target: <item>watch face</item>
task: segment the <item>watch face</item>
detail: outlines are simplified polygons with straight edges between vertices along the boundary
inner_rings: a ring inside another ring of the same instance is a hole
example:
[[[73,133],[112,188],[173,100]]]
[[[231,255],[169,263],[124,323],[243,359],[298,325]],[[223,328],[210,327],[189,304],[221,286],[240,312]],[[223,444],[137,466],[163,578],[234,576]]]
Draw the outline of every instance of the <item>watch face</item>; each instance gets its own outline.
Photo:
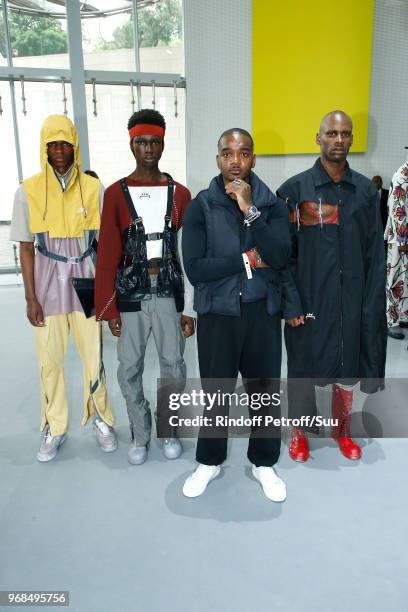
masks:
[[[257,212],[257,208],[253,205],[252,205],[249,210],[250,213],[253,214]]]

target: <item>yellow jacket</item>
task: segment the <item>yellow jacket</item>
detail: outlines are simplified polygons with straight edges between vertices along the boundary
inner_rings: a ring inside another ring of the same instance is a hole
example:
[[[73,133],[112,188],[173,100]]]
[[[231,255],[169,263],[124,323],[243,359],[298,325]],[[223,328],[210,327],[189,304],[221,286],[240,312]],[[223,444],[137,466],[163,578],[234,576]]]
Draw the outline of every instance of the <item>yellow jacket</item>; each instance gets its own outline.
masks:
[[[51,115],[45,121],[41,130],[40,146],[41,172],[22,182],[28,201],[30,230],[33,234],[37,233],[48,232],[51,238],[64,238],[83,237],[85,230],[98,230],[100,226],[99,202],[100,186],[99,180],[80,172],[80,158],[78,137],[76,129],[71,120],[64,115]],[[74,146],[74,165],[67,188],[64,192],[47,157],[47,143],[54,141],[66,141]]]

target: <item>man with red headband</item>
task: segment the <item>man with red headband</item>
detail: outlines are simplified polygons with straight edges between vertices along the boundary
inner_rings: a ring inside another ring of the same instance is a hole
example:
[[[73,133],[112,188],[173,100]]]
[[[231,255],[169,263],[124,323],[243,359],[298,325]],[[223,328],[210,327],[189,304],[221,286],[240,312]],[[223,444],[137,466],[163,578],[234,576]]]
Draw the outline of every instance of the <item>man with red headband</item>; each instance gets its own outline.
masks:
[[[105,192],[97,259],[95,289],[95,302],[97,318],[107,320],[112,334],[118,337],[118,380],[127,405],[132,442],[128,455],[129,463],[139,465],[146,461],[151,435],[151,415],[149,402],[145,399],[142,380],[146,346],[152,332],[160,362],[160,378],[169,381],[176,391],[182,391],[185,384],[186,368],[183,356],[186,338],[194,333],[193,316],[188,280],[184,294],[184,279],[178,255],[184,211],[191,198],[190,192],[182,185],[174,181],[171,176],[160,171],[158,165],[164,146],[165,120],[159,112],[148,108],[133,114],[128,123],[131,150],[136,160],[136,168],[129,176],[114,183]],[[163,440],[163,451],[166,458],[175,459],[181,455],[183,447],[173,431]],[[161,418],[166,407],[166,400],[158,393],[157,418]]]

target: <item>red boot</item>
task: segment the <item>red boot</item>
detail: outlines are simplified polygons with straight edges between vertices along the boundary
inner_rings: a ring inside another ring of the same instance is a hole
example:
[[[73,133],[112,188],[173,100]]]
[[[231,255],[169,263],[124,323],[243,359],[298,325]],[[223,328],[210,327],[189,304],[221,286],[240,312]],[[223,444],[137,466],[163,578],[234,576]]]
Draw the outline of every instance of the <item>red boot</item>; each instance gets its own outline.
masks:
[[[361,455],[361,448],[350,436],[350,425],[353,397],[353,391],[351,390],[342,388],[333,383],[332,408],[332,417],[338,421],[337,426],[332,426],[332,437],[338,444],[341,452],[347,459],[354,460],[360,459]]]
[[[309,449],[308,440],[307,436],[303,430],[298,428],[293,428],[291,432],[291,438],[289,448],[289,454],[291,458],[295,461],[302,462],[306,462],[309,457]]]

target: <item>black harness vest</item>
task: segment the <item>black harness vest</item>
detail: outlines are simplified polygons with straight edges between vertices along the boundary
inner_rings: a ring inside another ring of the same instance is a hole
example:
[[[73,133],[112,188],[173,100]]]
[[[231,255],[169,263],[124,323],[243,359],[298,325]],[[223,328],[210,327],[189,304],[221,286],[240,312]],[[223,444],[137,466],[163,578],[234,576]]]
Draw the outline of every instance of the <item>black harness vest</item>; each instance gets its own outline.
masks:
[[[151,299],[152,293],[156,293],[158,297],[175,297],[177,311],[182,311],[184,306],[184,299],[183,280],[181,268],[177,258],[177,230],[174,224],[170,224],[173,206],[174,182],[171,176],[166,174],[168,180],[167,205],[164,221],[164,228],[162,232],[146,234],[142,219],[138,214],[134,206],[128,187],[124,178],[120,180],[121,188],[130,213],[132,222],[123,237],[123,250],[124,256],[123,265],[118,269],[116,277],[116,300],[119,311],[124,312],[140,310],[142,300]],[[146,240],[162,240],[162,258],[158,260],[156,265],[159,269],[156,287],[152,288],[147,257]]]

